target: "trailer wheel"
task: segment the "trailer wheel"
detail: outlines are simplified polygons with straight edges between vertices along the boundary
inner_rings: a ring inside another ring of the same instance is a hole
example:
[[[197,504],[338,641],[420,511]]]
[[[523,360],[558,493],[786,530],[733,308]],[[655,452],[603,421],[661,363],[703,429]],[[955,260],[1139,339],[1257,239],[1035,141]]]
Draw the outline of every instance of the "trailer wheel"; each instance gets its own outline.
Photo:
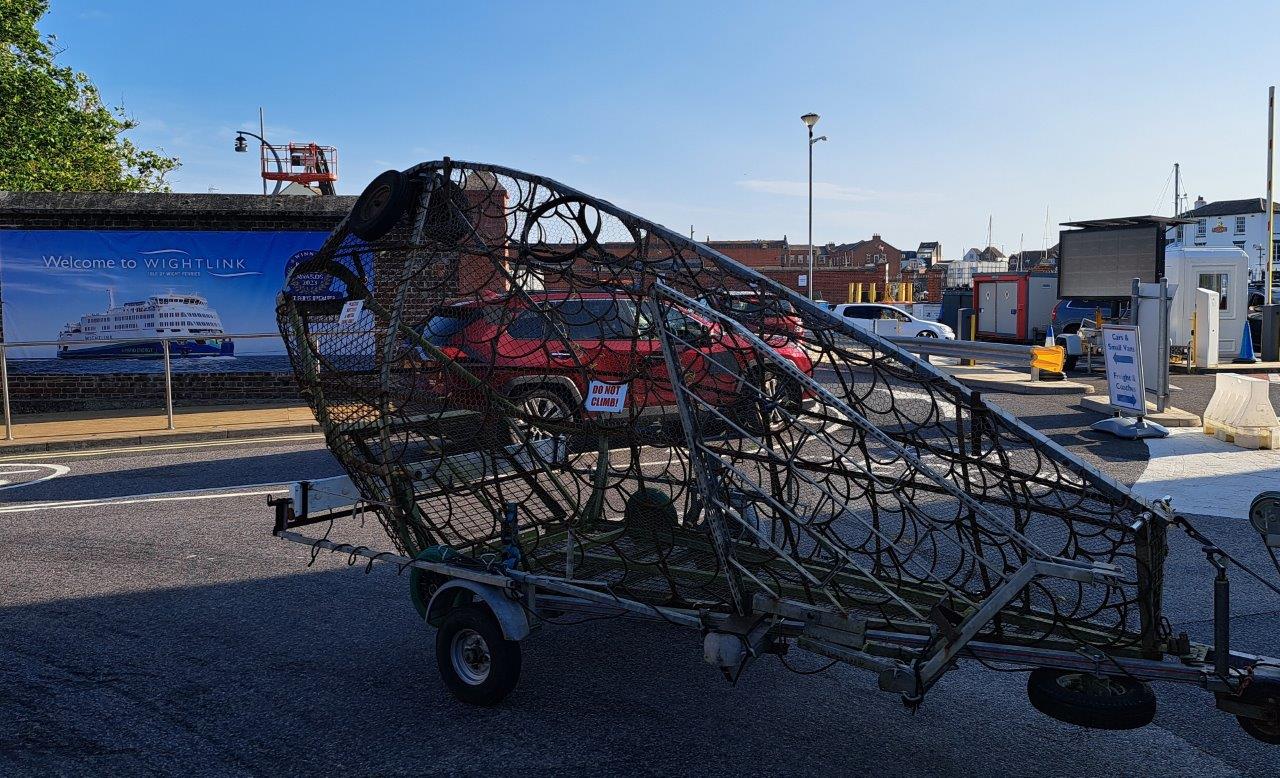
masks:
[[[493,706],[502,701],[517,685],[521,667],[520,642],[505,639],[497,621],[487,608],[477,605],[465,605],[453,609],[445,617],[436,634],[436,655],[438,668],[445,685],[456,698],[465,703],[481,706]]]
[[[1079,355],[1069,355],[1064,357],[1064,371],[1072,371],[1076,370],[1079,359]]]
[[[1270,710],[1270,718],[1265,720],[1237,716],[1238,724],[1253,738],[1272,745],[1280,745],[1280,683],[1259,680],[1255,679],[1244,691],[1240,699],[1244,703],[1263,707]]]
[[[368,242],[376,241],[388,233],[408,207],[411,197],[408,177],[398,170],[388,170],[376,177],[363,191],[352,210],[348,224],[352,233]]]
[[[1085,672],[1038,668],[1030,673],[1028,680],[1028,696],[1035,710],[1057,720],[1089,728],[1116,730],[1136,729],[1151,723],[1156,710],[1156,697],[1149,684],[1124,676],[1098,676]]]

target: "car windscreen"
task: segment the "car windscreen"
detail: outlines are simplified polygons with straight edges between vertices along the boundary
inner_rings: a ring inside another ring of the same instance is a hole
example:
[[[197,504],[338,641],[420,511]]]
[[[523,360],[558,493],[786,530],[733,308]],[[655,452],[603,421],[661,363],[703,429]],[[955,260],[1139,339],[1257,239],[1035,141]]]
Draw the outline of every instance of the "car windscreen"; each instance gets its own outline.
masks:
[[[728,313],[742,315],[756,315],[763,314],[769,316],[777,316],[790,315],[794,313],[794,309],[790,302],[782,299],[772,299],[765,301],[753,296],[730,296],[726,305]]]

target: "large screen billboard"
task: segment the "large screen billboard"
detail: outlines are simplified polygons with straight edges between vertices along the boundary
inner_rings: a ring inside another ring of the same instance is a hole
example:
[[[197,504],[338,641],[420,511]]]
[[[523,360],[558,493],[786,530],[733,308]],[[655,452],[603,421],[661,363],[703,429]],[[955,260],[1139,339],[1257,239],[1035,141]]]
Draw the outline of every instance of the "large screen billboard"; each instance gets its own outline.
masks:
[[[235,336],[276,332],[275,299],[283,284],[286,266],[308,256],[321,246],[329,233],[317,231],[164,231],[0,230],[0,299],[3,303],[3,332],[6,343],[46,341],[48,345],[10,349],[11,369],[32,372],[152,372],[157,369],[158,343],[121,343],[125,339],[159,335],[173,339],[171,353],[184,370],[223,372],[287,369],[280,338],[250,339]]]
[[[1065,230],[1060,233],[1058,266],[1059,280],[1058,294],[1060,298],[1127,298],[1131,295],[1132,279],[1138,278],[1145,282],[1157,282],[1163,271],[1164,260],[1165,228],[1157,223],[1131,227],[1096,229]]]

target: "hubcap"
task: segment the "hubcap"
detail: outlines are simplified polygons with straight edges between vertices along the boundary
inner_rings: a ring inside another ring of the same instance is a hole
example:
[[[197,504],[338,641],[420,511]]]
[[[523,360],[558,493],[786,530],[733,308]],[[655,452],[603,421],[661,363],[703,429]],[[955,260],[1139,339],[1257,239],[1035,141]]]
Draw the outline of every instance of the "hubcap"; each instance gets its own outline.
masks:
[[[1129,692],[1128,688],[1114,679],[1107,677],[1093,677],[1079,672],[1058,677],[1057,682],[1061,687],[1073,692],[1095,696],[1107,696],[1116,697],[1123,696]]]
[[[538,422],[560,423],[567,419],[567,414],[564,408],[554,400],[543,396],[531,396],[522,401],[520,408],[526,419],[522,419],[520,423],[522,430],[530,440],[540,440],[552,437],[552,433],[538,426]]]
[[[487,679],[491,668],[491,659],[487,643],[479,633],[470,629],[461,629],[453,638],[451,645],[451,658],[454,671],[468,685],[480,685]]]
[[[369,218],[379,212],[386,204],[390,198],[390,186],[382,186],[372,192],[370,192],[362,212],[365,218]]]

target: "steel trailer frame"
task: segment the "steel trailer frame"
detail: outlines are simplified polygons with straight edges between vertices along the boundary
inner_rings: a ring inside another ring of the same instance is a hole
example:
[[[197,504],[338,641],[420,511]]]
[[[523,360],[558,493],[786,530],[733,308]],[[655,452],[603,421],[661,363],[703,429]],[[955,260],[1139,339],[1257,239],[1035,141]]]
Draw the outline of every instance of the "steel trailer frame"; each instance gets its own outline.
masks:
[[[410,558],[396,552],[339,542],[298,532],[301,528],[358,517],[364,511],[359,503],[308,513],[305,499],[310,481],[295,482],[291,497],[269,497],[266,504],[274,510],[273,536],[309,548],[368,560],[366,572],[376,563],[395,565],[399,574],[414,568],[444,579],[424,617],[433,622],[432,611],[439,594],[455,586],[467,589],[491,609],[507,638],[520,641],[538,634],[556,615],[616,616],[670,624],[698,630],[703,634],[705,660],[719,668],[733,682],[749,664],[766,653],[786,654],[787,643],[842,663],[879,673],[881,690],[898,693],[907,706],[918,706],[924,692],[963,659],[1086,673],[1098,676],[1122,675],[1146,682],[1174,683],[1199,687],[1215,695],[1217,707],[1232,715],[1271,720],[1273,711],[1238,700],[1243,685],[1257,676],[1280,684],[1280,660],[1193,642],[1179,660],[1110,655],[1083,645],[1074,647],[1003,644],[974,639],[985,621],[971,617],[961,624],[933,624],[929,631],[950,634],[923,666],[911,661],[910,656],[933,641],[931,633],[886,629],[811,604],[756,595],[752,605],[762,617],[744,625],[731,614],[653,604],[623,597],[594,582],[531,574],[495,563],[482,570],[472,566]],[[1058,575],[1078,580],[1104,574],[1064,560],[1037,560],[1023,567],[1008,586],[1015,591],[1036,575]],[[1215,587],[1215,637],[1225,642],[1229,601],[1221,587]],[[994,614],[1004,603],[993,600],[984,605]],[[1225,580],[1225,565],[1219,564],[1220,580]]]

